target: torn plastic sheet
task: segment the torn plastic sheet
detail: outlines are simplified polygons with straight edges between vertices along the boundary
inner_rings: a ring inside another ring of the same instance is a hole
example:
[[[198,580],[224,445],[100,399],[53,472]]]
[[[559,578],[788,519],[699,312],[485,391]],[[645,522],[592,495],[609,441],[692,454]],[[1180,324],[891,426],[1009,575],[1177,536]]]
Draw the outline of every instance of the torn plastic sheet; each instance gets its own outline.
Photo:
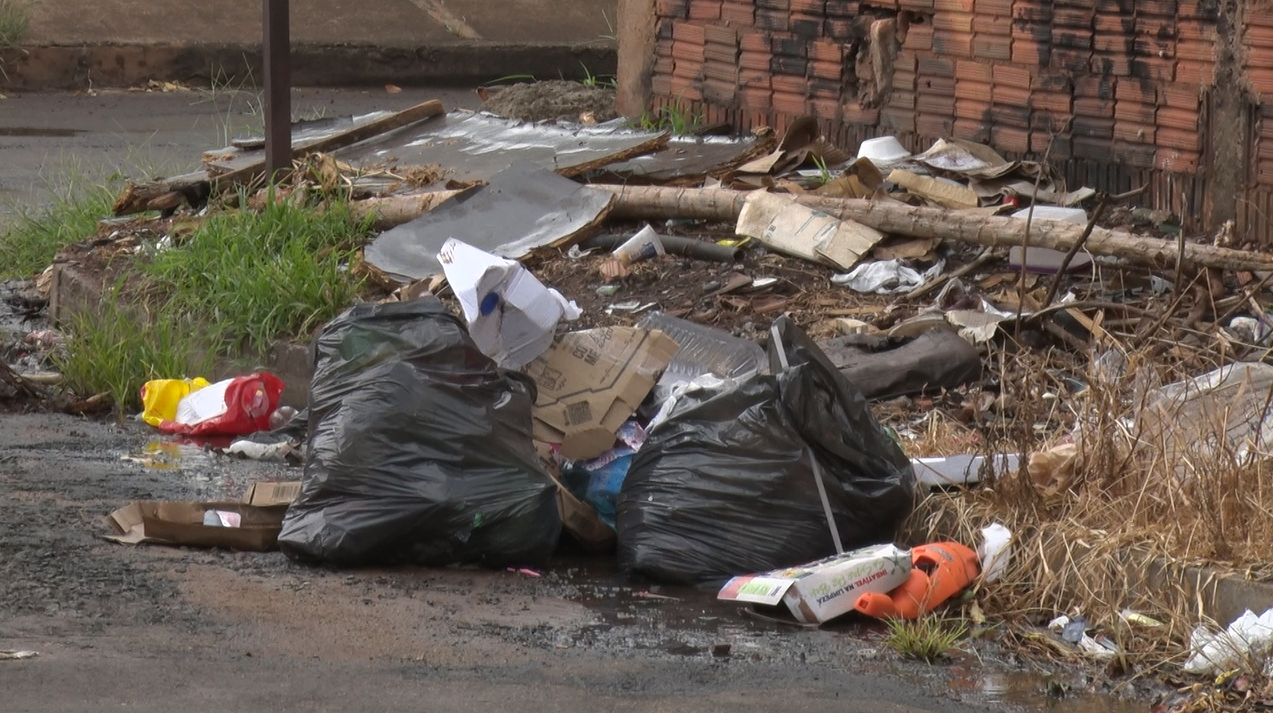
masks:
[[[657,150],[667,142],[667,134],[629,129],[623,122],[591,126],[566,123],[533,123],[499,117],[491,114],[466,111],[454,111],[335,152],[335,157],[356,167],[390,164],[404,167],[433,165],[447,168],[446,178],[459,181],[488,180],[517,161],[526,161],[565,176],[575,176],[593,169]]]
[[[490,184],[447,200],[425,215],[382,234],[366,247],[365,258],[369,263],[401,282],[424,279],[444,272],[436,256],[446,241],[453,237],[484,251],[507,258],[519,259],[536,247],[549,246],[563,248],[582,239],[599,227],[615,201],[615,193],[585,186],[528,163],[517,163],[491,178]]]
[[[945,259],[940,259],[929,268],[921,273],[905,265],[898,259],[861,264],[848,273],[833,275],[831,280],[834,284],[847,287],[855,291],[865,293],[890,294],[910,291],[941,274],[945,266]]]

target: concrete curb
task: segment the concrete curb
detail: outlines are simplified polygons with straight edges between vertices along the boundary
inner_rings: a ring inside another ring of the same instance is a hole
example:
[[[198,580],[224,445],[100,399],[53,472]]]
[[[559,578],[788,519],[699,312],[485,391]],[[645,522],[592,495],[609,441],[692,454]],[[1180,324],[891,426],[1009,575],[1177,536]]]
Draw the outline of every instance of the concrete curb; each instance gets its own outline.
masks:
[[[473,85],[512,75],[531,75],[539,79],[581,79],[588,75],[614,75],[617,67],[617,49],[606,42],[570,44],[516,44],[470,41],[460,44],[425,46],[387,46],[363,44],[293,44],[292,49],[293,86],[457,85]],[[139,86],[152,79],[200,83],[225,82],[236,86],[262,79],[260,44],[199,44],[38,46],[0,52],[0,90],[27,91]]]

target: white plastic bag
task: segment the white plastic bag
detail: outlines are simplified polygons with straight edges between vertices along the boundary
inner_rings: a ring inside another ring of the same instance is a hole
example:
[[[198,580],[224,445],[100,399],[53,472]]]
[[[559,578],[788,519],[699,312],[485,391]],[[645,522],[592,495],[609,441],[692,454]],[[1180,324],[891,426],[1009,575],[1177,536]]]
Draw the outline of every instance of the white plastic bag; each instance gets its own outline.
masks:
[[[1198,627],[1192,632],[1190,642],[1192,654],[1182,667],[1190,674],[1210,674],[1234,668],[1249,659],[1265,659],[1273,648],[1273,608],[1258,616],[1249,610],[1229,625],[1225,632],[1215,632],[1204,626]]]
[[[982,529],[982,542],[978,545],[977,552],[985,578],[986,583],[997,581],[1007,566],[1011,558],[1012,532],[1002,524],[995,523]]]

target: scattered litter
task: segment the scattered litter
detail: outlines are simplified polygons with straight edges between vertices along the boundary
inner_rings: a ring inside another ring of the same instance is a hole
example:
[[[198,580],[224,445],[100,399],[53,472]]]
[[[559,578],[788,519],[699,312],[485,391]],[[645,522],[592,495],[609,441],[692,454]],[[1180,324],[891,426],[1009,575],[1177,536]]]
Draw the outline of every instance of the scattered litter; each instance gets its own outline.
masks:
[[[658,235],[651,226],[647,225],[622,244],[615,248],[612,254],[625,265],[651,259],[666,253]]]
[[[868,410],[864,400],[809,339],[786,317],[778,318],[769,346],[770,365],[778,369],[777,375],[753,375],[718,390],[690,390],[681,395],[667,419],[654,426],[628,472],[616,512],[620,563],[625,570],[641,572],[658,580],[695,583],[814,561],[837,552],[833,528],[848,548],[888,538],[913,507],[914,477],[909,461]],[[829,524],[826,509],[835,516]],[[832,484],[823,488],[823,476]]]
[[[437,299],[427,295],[414,301],[356,305],[325,326],[315,342],[316,364],[310,391],[310,438],[300,494],[288,509],[278,541],[289,558],[347,565],[406,563],[435,566],[478,562],[495,567],[540,565],[556,548],[561,527],[553,484],[539,460],[529,434],[533,386],[517,375],[502,371],[480,351],[459,320]]]
[[[915,547],[910,552],[912,562],[907,578],[893,589],[884,592],[868,591],[856,598],[854,609],[869,616],[884,619],[916,619],[926,614],[952,598],[971,584],[980,572],[977,554],[965,546],[955,542],[938,542]]]
[[[163,501],[136,501],[111,513],[105,521],[115,534],[105,538],[119,543],[132,545],[146,543],[174,546],[221,548],[248,551],[267,551],[275,548],[286,508],[282,506],[261,507],[239,503],[210,503]]]
[[[818,344],[834,365],[869,401],[927,393],[937,393],[944,389],[954,389],[981,379],[983,366],[980,352],[971,344],[947,329],[930,329],[911,341],[866,334],[840,336]]]
[[[534,570],[526,568],[516,568],[510,567],[505,570],[511,573],[519,574],[534,578],[541,578],[542,574]]]
[[[737,222],[736,231],[739,235],[750,237],[777,251],[811,261],[826,264],[837,269],[847,270],[868,254],[874,245],[884,239],[883,233],[849,220],[840,220],[794,202],[792,197],[762,192],[748,194]]]
[[[1184,671],[1191,674],[1212,674],[1238,667],[1247,662],[1260,663],[1266,670],[1269,666],[1268,658],[1273,649],[1273,608],[1258,616],[1249,610],[1230,624],[1225,631],[1219,632],[1205,626],[1196,627],[1190,637],[1191,656],[1183,665]]]
[[[481,250],[509,259],[520,259],[537,247],[565,248],[581,240],[599,227],[615,200],[613,193],[579,184],[547,170],[525,163],[517,163],[491,177],[489,184],[450,198],[422,216],[383,233],[366,246],[365,257],[369,263],[399,282],[424,279],[440,273],[444,269],[436,257],[448,239],[454,237]]]
[[[38,652],[27,650],[0,650],[0,660],[20,660],[38,657]]]
[[[450,239],[443,246],[438,256],[450,285],[461,304],[473,340],[481,351],[505,368],[519,368],[542,354],[552,342],[557,323],[563,319],[571,322],[581,315],[578,307],[555,290],[547,288],[518,262],[490,254],[458,240]]]
[[[799,623],[820,624],[852,611],[860,597],[869,593],[886,593],[906,582],[912,571],[911,553],[889,544],[862,548],[806,564],[761,573],[732,577],[716,596],[720,600],[772,606],[785,605]]]
[[[1002,575],[1010,563],[1012,555],[1012,532],[1006,527],[999,523],[994,523],[981,529],[982,540],[977,549],[977,553],[984,576],[984,580],[988,583],[996,582]]]
[[[1163,622],[1130,609],[1125,608],[1119,613],[1120,618],[1130,624],[1150,628],[1159,628],[1164,626]]]
[[[202,378],[192,379],[164,379],[148,381],[140,390],[144,409],[141,418],[146,424],[157,428],[165,421],[175,421],[179,402],[191,393],[210,385],[208,381]]]
[[[990,457],[988,463],[985,455],[957,454],[949,456],[919,457],[911,459],[917,478],[922,485],[933,487],[966,486],[973,485],[980,482],[983,469],[992,467],[995,473],[1002,474],[1013,472],[1019,467],[1019,457],[1015,454],[1001,454]]]
[[[945,266],[944,260],[940,260],[922,273],[907,266],[899,259],[892,259],[861,264],[849,273],[832,275],[831,280],[833,284],[844,286],[861,293],[891,294],[910,291],[941,274]]]
[[[596,458],[614,446],[619,428],[629,419],[649,393],[659,375],[676,353],[676,343],[661,331],[616,327],[569,333],[561,336],[542,356],[526,366],[525,371],[536,383],[538,396],[533,410],[532,430],[536,440],[559,445],[562,458],[577,460]]]
[[[226,450],[226,454],[239,456],[247,459],[261,461],[285,461],[290,454],[295,450],[296,444],[289,442],[262,443],[249,440],[239,440],[233,442]]]
[[[218,436],[240,436],[270,429],[271,418],[277,407],[285,384],[277,377],[267,372],[259,372],[225,380],[192,391],[178,401],[174,420],[160,422],[158,429],[164,433],[203,437]]]

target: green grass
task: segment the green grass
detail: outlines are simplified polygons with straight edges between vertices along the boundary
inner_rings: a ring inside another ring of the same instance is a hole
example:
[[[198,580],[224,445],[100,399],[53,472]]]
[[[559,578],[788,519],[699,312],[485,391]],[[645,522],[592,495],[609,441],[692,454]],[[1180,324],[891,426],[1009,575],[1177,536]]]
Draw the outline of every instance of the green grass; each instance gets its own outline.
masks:
[[[647,113],[641,117],[637,125],[640,129],[648,131],[670,131],[676,135],[690,135],[695,133],[702,127],[703,117],[702,113],[695,114],[678,99],[673,105],[664,107],[656,114]]]
[[[886,621],[889,631],[884,643],[903,656],[932,663],[943,657],[956,647],[957,643],[968,635],[968,629],[963,623],[932,616],[924,616],[916,620],[892,619]]]
[[[355,221],[344,202],[334,201],[321,209],[282,201],[271,201],[260,213],[245,210],[212,215],[177,247],[157,252],[151,260],[142,262],[141,271],[151,279],[158,293],[169,295],[167,309],[180,318],[211,326],[228,337],[220,350],[229,354],[244,349],[264,352],[278,337],[305,335],[340,312],[357,297],[361,284],[348,270],[369,229]]]
[[[165,314],[149,315],[141,309],[123,307],[118,286],[105,295],[97,312],[77,315],[65,324],[66,354],[54,359],[70,390],[84,398],[108,392],[121,413],[135,412],[140,406],[140,386],[152,379],[208,375],[212,366],[212,351],[208,346],[215,340],[203,326]]]
[[[112,205],[117,193],[117,182],[91,183],[85,179],[70,182],[53,192],[53,200],[47,205],[33,209],[23,209],[9,226],[0,226],[0,278],[28,278],[44,270],[52,261],[57,252],[67,246],[96,236],[98,221],[110,215]]]
[[[584,72],[585,78],[580,82],[585,86],[595,88],[599,87],[602,88],[617,89],[617,82],[615,77],[608,75],[593,75],[586,65],[581,62],[580,64]]]
[[[32,12],[32,0],[0,0],[0,50],[19,48],[29,28]]]

